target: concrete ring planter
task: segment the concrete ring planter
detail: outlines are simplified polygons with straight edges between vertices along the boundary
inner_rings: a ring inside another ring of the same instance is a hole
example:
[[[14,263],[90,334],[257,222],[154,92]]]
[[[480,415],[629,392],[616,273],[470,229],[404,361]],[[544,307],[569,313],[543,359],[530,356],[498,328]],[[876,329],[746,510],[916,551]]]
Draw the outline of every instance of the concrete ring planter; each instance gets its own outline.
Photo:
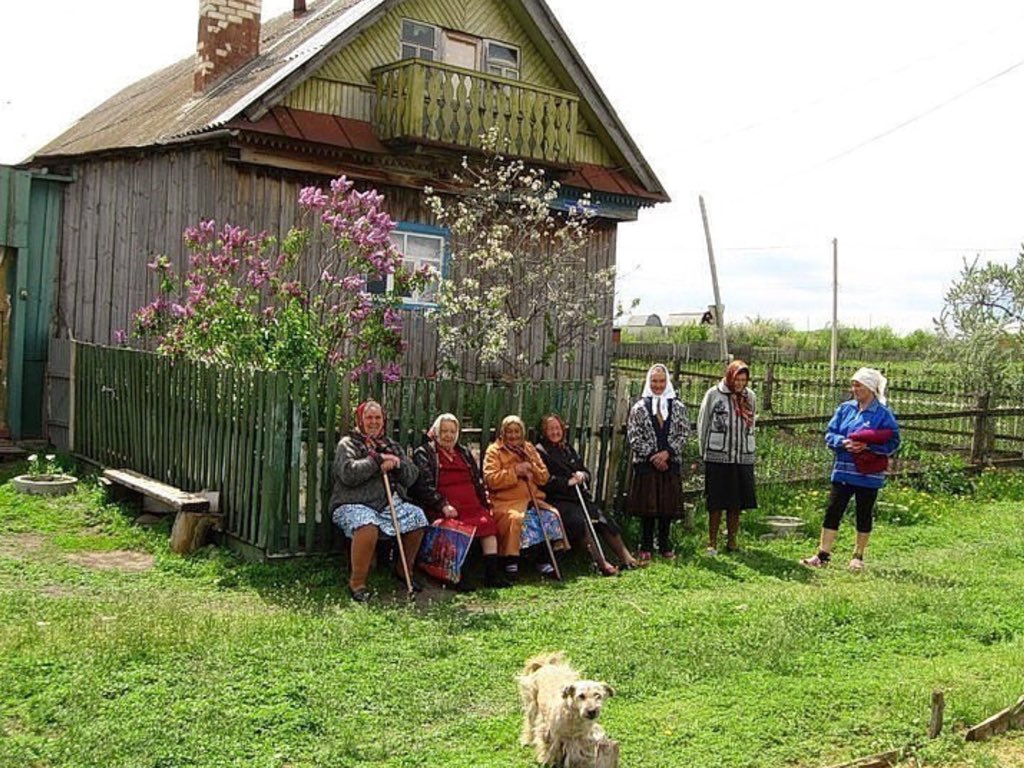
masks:
[[[765,521],[772,533],[776,536],[782,537],[791,535],[804,526],[804,520],[798,517],[784,516],[767,516]]]
[[[77,485],[79,478],[69,475],[60,474],[58,475],[22,475],[14,477],[11,481],[15,490],[21,493],[33,495],[40,495],[59,496],[71,493]]]

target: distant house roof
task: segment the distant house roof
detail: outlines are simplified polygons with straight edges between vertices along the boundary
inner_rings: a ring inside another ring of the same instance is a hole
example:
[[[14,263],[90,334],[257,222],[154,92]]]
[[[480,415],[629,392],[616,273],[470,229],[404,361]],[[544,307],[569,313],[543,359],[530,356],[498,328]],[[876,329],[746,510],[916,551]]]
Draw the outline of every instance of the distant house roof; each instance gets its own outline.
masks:
[[[176,143],[225,127],[237,130],[272,131],[278,129],[264,120],[292,89],[314,74],[325,60],[340,50],[402,0],[323,0],[298,17],[290,12],[269,20],[261,26],[260,55],[202,94],[193,92],[195,57],[190,56],[129,86],[76,122],[71,128],[36,152],[31,161],[35,162],[118,149],[138,148]],[[621,154],[639,184],[616,171],[585,165],[577,168],[567,184],[605,192],[635,196],[654,201],[670,199],[544,0],[505,0],[519,3],[551,48],[552,53],[581,96],[581,107],[592,111],[595,122]],[[327,126],[327,133],[337,137],[333,127]],[[353,127],[356,133],[365,133],[365,129]],[[280,122],[280,113],[270,117]]]
[[[660,317],[656,314],[643,314],[639,315],[632,315],[626,318],[623,327],[661,327],[662,323]]]
[[[683,326],[687,325],[700,324],[702,318],[707,311],[700,311],[698,312],[688,312],[672,313],[667,316],[664,325],[670,327]]]

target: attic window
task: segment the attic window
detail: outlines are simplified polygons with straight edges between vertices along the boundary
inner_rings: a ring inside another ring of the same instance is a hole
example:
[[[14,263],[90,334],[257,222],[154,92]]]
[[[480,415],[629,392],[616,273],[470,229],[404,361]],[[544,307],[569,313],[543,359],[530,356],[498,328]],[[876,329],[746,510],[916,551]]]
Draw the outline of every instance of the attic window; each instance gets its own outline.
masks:
[[[518,80],[520,76],[520,53],[518,48],[502,43],[494,41],[485,41],[485,71],[499,76]]]
[[[401,33],[401,58],[421,58],[434,61],[437,57],[439,34],[437,27],[403,18]]]

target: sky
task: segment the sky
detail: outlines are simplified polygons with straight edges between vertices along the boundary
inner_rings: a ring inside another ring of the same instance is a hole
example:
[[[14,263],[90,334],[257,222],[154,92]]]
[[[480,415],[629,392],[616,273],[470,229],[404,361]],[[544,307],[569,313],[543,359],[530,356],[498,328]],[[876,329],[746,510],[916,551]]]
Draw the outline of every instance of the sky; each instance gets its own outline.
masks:
[[[797,329],[825,327],[832,318],[832,239],[838,240],[839,323],[846,325],[890,326],[902,332],[929,327],[965,258],[1012,262],[1024,241],[1024,5],[1017,0],[936,3],[932,0],[860,0],[857,4],[803,0],[704,2],[689,0],[547,0],[673,201],[641,212],[639,221],[620,226],[618,297],[625,303],[639,298],[638,313],[697,311],[714,302],[698,196],[705,196],[726,318],[732,322],[758,316],[789,320]],[[122,87],[194,51],[199,0],[146,0],[144,15],[122,0],[48,0],[42,24],[37,4],[11,1],[0,4],[6,66],[0,77],[0,163],[18,163]],[[292,0],[263,0],[264,18],[291,10]]]

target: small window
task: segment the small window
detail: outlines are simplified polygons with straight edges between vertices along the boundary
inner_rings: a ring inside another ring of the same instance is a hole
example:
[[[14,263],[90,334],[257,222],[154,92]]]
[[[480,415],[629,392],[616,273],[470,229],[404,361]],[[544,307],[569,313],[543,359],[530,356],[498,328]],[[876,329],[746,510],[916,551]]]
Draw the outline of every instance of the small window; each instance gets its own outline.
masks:
[[[410,304],[430,304],[436,302],[438,290],[443,273],[446,242],[445,230],[419,225],[400,225],[391,235],[391,241],[403,256],[403,265],[412,272],[426,265],[434,269],[436,277],[429,285],[414,294],[406,294],[402,297]],[[370,281],[366,289],[371,293],[382,293],[393,289],[393,277],[389,275],[386,281]]]
[[[509,45],[493,41],[485,41],[485,71],[499,76],[518,80],[520,76],[520,53],[518,49]]]
[[[406,19],[402,21],[401,36],[401,55],[402,59],[411,58],[421,58],[429,60],[437,59],[437,54],[439,39],[439,32],[436,27],[419,22]]]

